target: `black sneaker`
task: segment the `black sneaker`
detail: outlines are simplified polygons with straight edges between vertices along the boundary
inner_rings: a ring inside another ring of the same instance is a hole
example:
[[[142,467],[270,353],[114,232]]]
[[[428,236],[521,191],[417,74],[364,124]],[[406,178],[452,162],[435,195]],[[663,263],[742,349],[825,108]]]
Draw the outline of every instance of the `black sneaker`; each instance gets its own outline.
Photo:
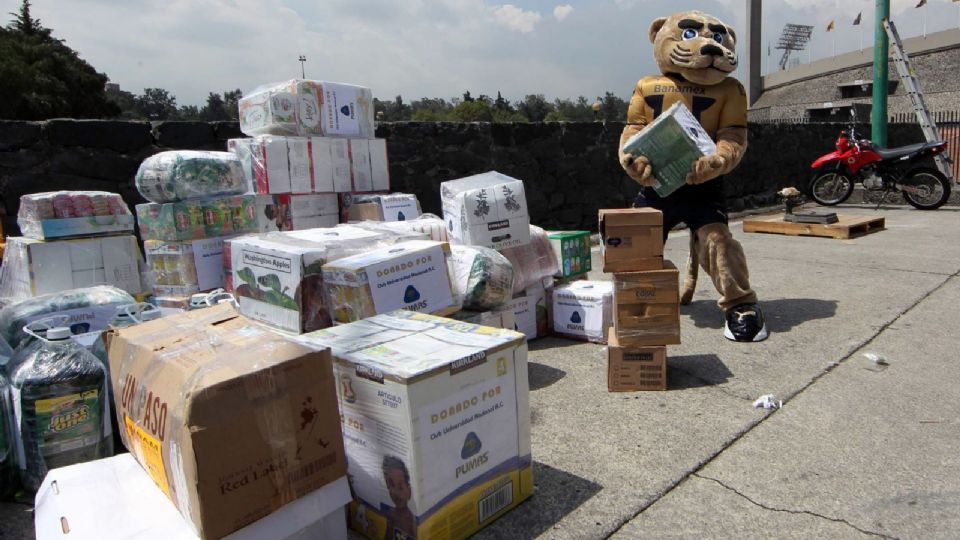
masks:
[[[766,339],[768,334],[763,315],[759,305],[750,303],[735,306],[727,310],[725,315],[726,321],[724,335],[727,339],[739,342],[758,342]]]

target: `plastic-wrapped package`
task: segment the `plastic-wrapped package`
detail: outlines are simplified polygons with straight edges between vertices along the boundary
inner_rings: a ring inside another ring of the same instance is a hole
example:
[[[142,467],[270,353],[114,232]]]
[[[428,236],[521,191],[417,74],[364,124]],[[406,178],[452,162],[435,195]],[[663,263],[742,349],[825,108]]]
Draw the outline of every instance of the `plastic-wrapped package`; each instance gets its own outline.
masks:
[[[156,203],[144,203],[136,206],[137,222],[143,240],[181,241],[257,232],[259,223],[257,218],[256,197],[252,195],[237,195],[160,204]]]
[[[393,233],[370,231],[354,227],[341,226],[335,228],[250,235],[231,240],[230,245],[233,290],[238,298],[241,312],[251,318],[296,333],[324,328],[331,325],[332,321],[323,290],[322,266],[329,261],[382,246],[392,245],[403,237]]]
[[[72,339],[70,329],[65,327],[57,327],[46,332],[46,337],[18,351],[12,363],[16,366],[10,377],[15,430],[18,434],[16,449],[21,481],[25,488],[32,492],[36,491],[48,470],[73,464],[111,456],[113,452],[112,434],[110,425],[106,368],[91,353]]]
[[[349,137],[374,139],[374,112],[372,91],[365,87],[347,84],[312,80],[296,79],[263,85],[242,97],[239,102],[240,131],[250,136],[263,135]]]
[[[145,159],[141,164],[135,176],[136,187],[144,198],[155,203],[165,203],[204,198],[241,194],[247,191],[247,183],[242,164],[238,157],[230,152],[197,151],[191,150],[176,150],[158,153]]]
[[[23,235],[30,238],[44,239],[111,234],[133,230],[133,218],[130,210],[118,194],[99,191],[59,191],[30,194],[21,196],[17,222]]]
[[[351,226],[358,227],[370,230],[420,233],[417,236],[439,242],[449,242],[449,238],[446,226],[442,219],[435,215],[431,214],[421,214],[418,218],[410,220],[386,222],[380,221],[360,221],[348,224]]]
[[[424,240],[413,240],[404,242],[326,263],[322,266],[323,284],[333,322],[346,323],[399,309],[442,315],[450,314],[460,309],[459,300],[453,293],[449,266],[450,250],[449,244]]]
[[[476,246],[463,246],[455,245],[451,247],[454,274],[454,289],[462,301],[463,309],[482,311],[494,310],[501,307],[512,298],[514,273],[512,265],[508,259],[493,249]]]
[[[671,261],[665,260],[663,270],[613,273],[614,299],[616,314],[614,320],[615,334],[620,345],[624,347],[638,347],[680,344],[679,289],[679,272]]]
[[[79,288],[100,285],[108,285],[120,288],[132,294],[139,294],[145,292],[142,276],[143,259],[136,238],[131,235],[122,235],[53,241],[44,241],[20,237],[8,237],[3,263],[3,270],[0,276],[0,297],[12,302],[36,296]]]
[[[42,318],[54,315],[68,316],[71,330],[75,334],[100,333],[108,327],[119,306],[137,302],[129,293],[111,286],[97,286],[55,293],[32,298],[9,305],[0,310],[0,337],[15,350],[27,336],[22,330],[25,325]]]
[[[230,304],[220,304],[110,331],[108,335],[110,369],[113,386],[117,391],[117,411],[126,428],[121,433],[125,446],[200,538],[221,538],[346,475],[346,468],[330,351],[314,352],[244,318]]]
[[[416,219],[421,213],[421,208],[416,195],[401,193],[392,193],[390,194],[367,194],[355,195],[352,199],[352,203],[347,212],[349,222],[367,220],[393,222]]]
[[[210,238],[198,240],[173,242],[150,240],[144,242],[149,277],[154,293],[163,296],[182,296],[223,287],[224,283],[223,250],[224,238]]]
[[[10,400],[10,385],[2,369],[0,369],[0,497],[7,497],[16,490],[17,482],[17,466],[15,458],[14,442],[15,438],[11,423],[12,415],[12,408]]]
[[[513,264],[514,272],[514,286],[513,291],[515,295],[520,293],[525,289],[539,283],[545,278],[553,276],[559,272],[560,267],[547,233],[538,226],[529,225],[530,243],[520,247],[498,250]]]
[[[256,195],[259,232],[277,232],[332,227],[338,225],[340,221],[337,195],[333,193],[313,193],[309,194],[260,194]]]

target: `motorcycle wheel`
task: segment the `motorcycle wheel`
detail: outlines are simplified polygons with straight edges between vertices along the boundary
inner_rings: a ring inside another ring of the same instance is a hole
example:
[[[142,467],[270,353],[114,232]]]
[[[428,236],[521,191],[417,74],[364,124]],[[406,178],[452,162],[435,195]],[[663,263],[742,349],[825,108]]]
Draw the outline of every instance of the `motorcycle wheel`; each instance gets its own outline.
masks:
[[[948,201],[951,191],[951,185],[949,180],[938,170],[926,168],[921,168],[909,172],[904,180],[904,184],[908,184],[918,190],[915,194],[907,191],[902,192],[904,197],[909,204],[918,209],[925,210],[937,209]]]
[[[853,193],[854,185],[854,181],[846,174],[835,169],[829,170],[820,170],[815,173],[809,185],[809,192],[811,197],[820,205],[831,206],[845,202]]]

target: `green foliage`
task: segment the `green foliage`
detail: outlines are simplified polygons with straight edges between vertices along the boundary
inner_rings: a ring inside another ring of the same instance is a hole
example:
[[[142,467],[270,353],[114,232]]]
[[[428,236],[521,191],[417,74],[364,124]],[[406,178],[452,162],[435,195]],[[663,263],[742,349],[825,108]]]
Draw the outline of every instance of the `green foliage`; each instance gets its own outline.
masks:
[[[135,97],[134,102],[134,108],[140,117],[151,121],[162,120],[171,120],[178,119],[177,112],[176,97],[164,89],[158,88],[146,88],[143,94]]]
[[[610,121],[624,121],[626,120],[629,103],[610,92],[606,92],[603,98],[597,98],[601,105],[600,115],[603,120]]]
[[[546,99],[543,94],[531,94],[524,97],[523,101],[517,104],[517,109],[521,114],[532,122],[541,122],[545,120],[548,114],[553,111],[553,107]]]
[[[30,16],[30,2],[25,0],[12,23],[0,31],[0,119],[39,120],[58,117],[83,118],[96,118],[116,116],[120,112],[115,103],[107,99],[105,88],[108,77],[97,71],[60,40],[52,37],[52,32]]]
[[[493,122],[493,109],[488,102],[475,99],[466,100],[469,95],[469,91],[464,97],[464,101],[460,102],[450,113],[450,120],[457,122]]]

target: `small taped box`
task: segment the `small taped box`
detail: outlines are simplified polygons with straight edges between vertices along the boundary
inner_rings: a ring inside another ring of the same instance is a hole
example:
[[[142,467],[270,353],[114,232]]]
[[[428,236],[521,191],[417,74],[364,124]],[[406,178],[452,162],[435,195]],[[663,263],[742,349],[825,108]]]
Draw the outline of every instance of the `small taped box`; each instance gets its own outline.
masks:
[[[613,285],[608,281],[591,281],[581,280],[555,286],[552,293],[552,304],[553,334],[579,340],[601,343],[606,343],[607,331],[611,324],[613,305]]]
[[[670,260],[666,260],[662,270],[613,273],[615,314],[614,325],[618,341],[621,345],[629,347],[680,344],[679,299],[679,272]]]
[[[663,269],[663,224],[662,213],[658,210],[650,208],[631,208],[627,209],[600,209],[599,214],[599,229],[603,272],[627,272]]]
[[[608,388],[609,392],[653,391],[662,391],[667,389],[667,377],[666,346],[656,346],[629,348],[623,346],[618,342],[615,330],[611,328],[608,334]]]

